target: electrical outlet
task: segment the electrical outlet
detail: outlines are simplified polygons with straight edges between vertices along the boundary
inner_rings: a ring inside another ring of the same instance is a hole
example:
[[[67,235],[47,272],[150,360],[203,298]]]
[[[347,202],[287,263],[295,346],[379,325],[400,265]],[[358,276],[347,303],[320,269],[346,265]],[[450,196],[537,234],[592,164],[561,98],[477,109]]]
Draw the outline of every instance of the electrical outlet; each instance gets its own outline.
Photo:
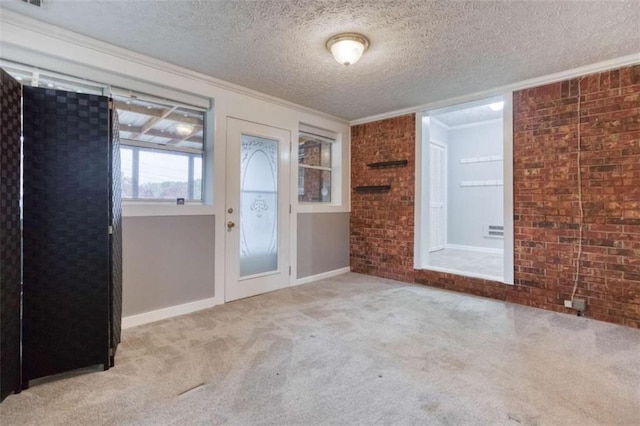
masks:
[[[573,304],[572,306],[572,301],[570,300],[564,300],[564,307],[568,308],[572,308]]]
[[[586,308],[586,300],[584,299],[579,299],[575,298],[577,299],[573,299],[572,304],[572,308],[577,311],[580,312],[584,312]]]

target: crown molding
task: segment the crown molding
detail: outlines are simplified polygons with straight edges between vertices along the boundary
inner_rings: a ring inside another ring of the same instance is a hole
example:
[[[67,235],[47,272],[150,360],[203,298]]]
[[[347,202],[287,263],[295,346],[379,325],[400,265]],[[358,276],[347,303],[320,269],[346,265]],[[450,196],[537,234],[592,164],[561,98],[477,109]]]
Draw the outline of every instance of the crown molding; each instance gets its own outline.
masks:
[[[424,104],[416,106],[352,120],[350,122],[351,126],[368,123],[419,112],[447,107],[452,105],[469,102],[503,94],[509,92],[540,86],[586,75],[622,67],[633,65],[640,64],[640,53],[635,53],[630,55],[599,62],[592,64],[575,68],[568,70],[507,85],[470,94]]]
[[[318,116],[345,124],[349,124],[349,120],[320,111],[226,81],[158,59],[109,44],[20,14],[6,10],[0,7],[0,30],[3,35],[0,39],[7,43],[12,44],[7,38],[5,34],[10,33],[13,27],[37,33],[45,36],[111,56],[195,81],[281,106]]]

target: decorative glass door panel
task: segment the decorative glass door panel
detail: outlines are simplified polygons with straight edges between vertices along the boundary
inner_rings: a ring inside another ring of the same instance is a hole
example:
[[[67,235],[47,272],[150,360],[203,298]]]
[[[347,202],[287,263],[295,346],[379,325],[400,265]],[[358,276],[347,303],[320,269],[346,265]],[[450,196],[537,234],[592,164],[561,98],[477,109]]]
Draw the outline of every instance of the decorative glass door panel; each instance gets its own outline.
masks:
[[[278,141],[242,134],[241,151],[240,224],[240,278],[248,276],[276,271],[278,266],[278,154]]]
[[[219,223],[219,230],[225,232],[225,300],[230,301],[287,287],[289,283],[290,209],[290,187],[291,183],[290,164],[291,137],[289,131],[232,118],[227,118],[225,217]]]

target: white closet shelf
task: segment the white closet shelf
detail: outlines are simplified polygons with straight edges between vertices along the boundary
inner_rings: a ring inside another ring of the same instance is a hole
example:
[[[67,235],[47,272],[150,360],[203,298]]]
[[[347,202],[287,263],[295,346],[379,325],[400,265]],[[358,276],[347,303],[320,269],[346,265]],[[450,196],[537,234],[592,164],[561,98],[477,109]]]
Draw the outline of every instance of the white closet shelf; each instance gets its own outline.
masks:
[[[460,187],[472,187],[493,186],[503,186],[503,181],[501,180],[480,180],[476,181],[460,181]]]
[[[464,164],[490,162],[503,161],[503,156],[501,155],[494,155],[490,156],[477,157],[461,158],[459,163]]]

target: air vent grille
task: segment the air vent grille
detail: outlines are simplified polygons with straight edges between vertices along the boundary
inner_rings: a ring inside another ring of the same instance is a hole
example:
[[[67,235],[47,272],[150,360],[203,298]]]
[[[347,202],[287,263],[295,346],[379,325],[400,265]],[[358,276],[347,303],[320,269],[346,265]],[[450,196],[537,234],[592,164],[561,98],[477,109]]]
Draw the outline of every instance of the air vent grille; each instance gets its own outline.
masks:
[[[42,0],[22,0],[23,2],[37,7],[41,7],[42,5]]]
[[[504,238],[504,226],[502,225],[485,225],[484,228],[484,237],[487,238]]]

